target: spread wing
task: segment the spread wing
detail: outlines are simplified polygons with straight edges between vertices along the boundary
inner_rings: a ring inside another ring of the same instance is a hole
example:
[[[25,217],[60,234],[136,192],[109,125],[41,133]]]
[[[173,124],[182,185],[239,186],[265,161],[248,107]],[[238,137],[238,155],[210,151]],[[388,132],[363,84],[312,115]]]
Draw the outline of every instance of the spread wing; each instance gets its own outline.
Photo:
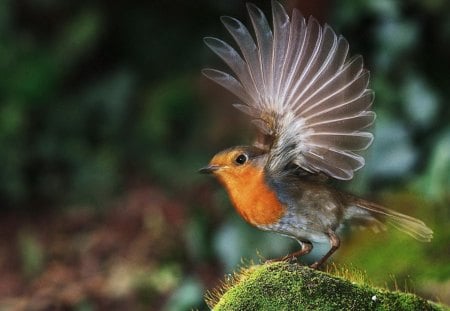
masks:
[[[221,17],[223,23],[234,39],[239,48],[240,53],[224,41],[210,37],[205,38],[205,42],[233,71],[234,75],[213,69],[203,69],[204,74],[236,95],[244,103],[235,106],[254,118],[254,122],[265,137],[264,143],[270,155],[265,169],[278,173],[287,165],[293,163],[310,172],[322,172],[334,178],[346,180],[353,178],[353,172],[364,166],[364,158],[356,153],[367,148],[373,140],[373,135],[365,129],[374,122],[375,113],[369,110],[375,94],[368,88],[369,72],[363,68],[362,56],[348,57],[349,44],[342,36],[338,36],[328,25],[322,26],[312,17],[306,20],[295,8],[290,19],[280,2],[272,1],[273,31],[261,10],[252,4],[247,5],[256,38],[256,42],[246,27],[239,20],[229,17]]]

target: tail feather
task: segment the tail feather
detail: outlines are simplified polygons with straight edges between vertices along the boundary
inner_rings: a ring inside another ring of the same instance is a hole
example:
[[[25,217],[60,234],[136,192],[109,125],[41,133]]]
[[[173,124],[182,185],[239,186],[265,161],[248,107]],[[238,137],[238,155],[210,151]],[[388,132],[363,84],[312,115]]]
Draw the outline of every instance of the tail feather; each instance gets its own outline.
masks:
[[[356,212],[350,208],[349,212],[351,213],[350,217],[364,217],[365,211],[366,212],[377,221],[391,226],[405,233],[422,242],[430,242],[433,236],[433,231],[422,221],[413,217],[396,212],[374,203],[357,198],[352,202],[351,207],[359,209],[361,211]]]

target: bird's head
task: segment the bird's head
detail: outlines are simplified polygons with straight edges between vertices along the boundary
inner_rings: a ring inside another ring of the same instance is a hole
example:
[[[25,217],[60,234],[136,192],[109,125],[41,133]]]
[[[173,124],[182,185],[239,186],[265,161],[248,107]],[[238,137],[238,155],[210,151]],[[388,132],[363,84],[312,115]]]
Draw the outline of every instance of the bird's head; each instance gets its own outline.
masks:
[[[262,171],[266,159],[264,151],[255,147],[249,146],[239,146],[227,149],[220,152],[215,155],[207,166],[200,169],[199,173],[213,174],[222,182],[228,185],[235,181],[245,179],[248,174],[252,174],[256,171]]]

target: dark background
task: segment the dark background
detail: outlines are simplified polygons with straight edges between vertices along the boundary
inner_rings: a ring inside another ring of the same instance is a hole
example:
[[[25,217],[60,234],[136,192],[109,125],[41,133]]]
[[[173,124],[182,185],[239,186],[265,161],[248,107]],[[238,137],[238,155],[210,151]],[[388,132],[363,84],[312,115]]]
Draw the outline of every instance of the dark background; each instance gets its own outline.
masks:
[[[221,187],[210,178],[197,174],[197,169],[206,164],[214,153],[226,147],[250,142],[253,132],[245,117],[237,114],[231,105],[236,99],[200,75],[200,69],[209,66],[223,68],[223,64],[203,45],[202,38],[211,35],[231,40],[219,20],[220,15],[231,15],[249,24],[244,1],[150,1],[144,4],[138,1],[104,1],[10,0],[0,2],[0,273],[0,308],[36,310],[120,310],[124,309],[167,310],[204,309],[203,294],[219,284],[224,275],[249,262],[281,256],[297,247],[292,241],[252,228],[237,217]],[[373,146],[365,153],[367,164],[352,182],[341,183],[340,187],[424,220],[436,232],[432,243],[421,244],[394,230],[379,234],[357,231],[345,238],[341,250],[332,258],[340,265],[365,272],[372,284],[412,291],[430,299],[450,304],[450,230],[448,226],[450,198],[450,124],[450,8],[446,0],[420,1],[284,1],[289,13],[295,6],[306,16],[312,14],[322,23],[327,22],[350,42],[351,54],[362,54],[372,77],[370,86],[376,91],[374,109],[378,115]],[[270,1],[255,1],[269,15]]]

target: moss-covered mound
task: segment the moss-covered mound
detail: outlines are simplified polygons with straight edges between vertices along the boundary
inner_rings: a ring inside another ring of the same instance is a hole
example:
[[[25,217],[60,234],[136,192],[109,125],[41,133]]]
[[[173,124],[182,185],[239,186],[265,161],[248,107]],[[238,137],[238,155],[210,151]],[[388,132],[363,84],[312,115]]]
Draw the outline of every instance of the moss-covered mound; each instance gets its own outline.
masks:
[[[399,292],[392,292],[372,287],[365,284],[356,284],[342,278],[301,266],[284,262],[278,262],[246,268],[225,282],[223,288],[209,293],[207,300],[211,308],[215,310],[449,310],[449,309],[425,300],[415,295]]]

